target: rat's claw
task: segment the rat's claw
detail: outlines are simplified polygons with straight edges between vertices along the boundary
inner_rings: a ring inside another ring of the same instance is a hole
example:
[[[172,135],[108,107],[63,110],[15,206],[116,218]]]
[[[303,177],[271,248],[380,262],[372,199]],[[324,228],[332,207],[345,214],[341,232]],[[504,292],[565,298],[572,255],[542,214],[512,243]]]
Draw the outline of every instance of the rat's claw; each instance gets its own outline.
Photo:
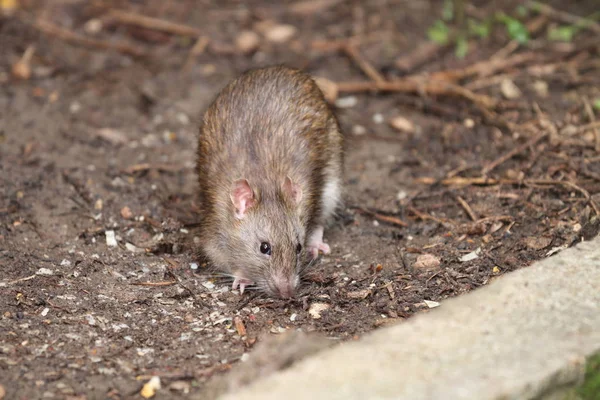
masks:
[[[235,277],[232,285],[232,289],[237,289],[239,286],[240,294],[244,294],[245,287],[253,284],[253,282],[247,279],[238,277]]]

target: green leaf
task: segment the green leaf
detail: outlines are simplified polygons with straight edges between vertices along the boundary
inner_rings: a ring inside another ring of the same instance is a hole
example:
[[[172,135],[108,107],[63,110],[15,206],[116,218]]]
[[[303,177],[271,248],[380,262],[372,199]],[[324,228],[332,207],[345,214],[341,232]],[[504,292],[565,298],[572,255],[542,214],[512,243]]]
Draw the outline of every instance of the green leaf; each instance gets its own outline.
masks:
[[[453,19],[454,15],[454,0],[444,0],[442,14],[442,19],[445,21],[450,21]]]
[[[456,57],[460,59],[464,58],[468,52],[468,43],[467,39],[463,36],[462,35],[457,38],[455,52]]]
[[[576,26],[559,26],[548,31],[548,39],[554,41],[561,41],[568,42],[572,41],[575,36],[579,30]]]
[[[514,18],[508,16],[504,16],[503,21],[506,27],[508,33],[511,39],[515,40],[520,43],[523,44],[527,43],[529,39],[529,34],[526,27],[518,20]]]
[[[529,11],[527,7],[523,5],[519,5],[516,9],[516,13],[519,17],[524,18],[528,16],[528,13]]]
[[[481,38],[485,38],[489,37],[490,31],[490,24],[488,23],[481,23],[473,19],[468,19],[468,30],[470,35],[477,36]]]
[[[430,40],[434,42],[442,45],[446,45],[449,40],[449,28],[444,22],[440,20],[436,20],[433,25],[429,28],[428,32],[428,36]]]
[[[596,98],[593,103],[593,108],[600,111],[600,97],[598,98]]]

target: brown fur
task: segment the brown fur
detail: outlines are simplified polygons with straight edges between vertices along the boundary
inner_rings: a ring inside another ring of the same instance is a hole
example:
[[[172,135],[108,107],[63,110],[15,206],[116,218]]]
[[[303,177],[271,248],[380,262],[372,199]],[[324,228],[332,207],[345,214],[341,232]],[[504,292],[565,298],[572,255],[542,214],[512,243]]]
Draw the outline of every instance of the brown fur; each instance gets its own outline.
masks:
[[[273,278],[296,279],[302,265],[301,257],[295,253],[297,244],[305,245],[306,239],[314,227],[326,223],[322,207],[323,187],[331,177],[341,178],[343,159],[343,139],[336,119],[313,80],[304,72],[284,67],[271,67],[248,71],[225,87],[205,113],[199,135],[197,168],[202,222],[201,233],[201,247],[214,266],[230,275],[243,276],[255,282],[260,288],[274,295]],[[238,179],[247,179],[254,192],[257,202],[242,220],[236,218],[230,195],[232,183]],[[302,197],[298,205],[281,188],[287,176],[302,190]],[[272,244],[272,256],[268,259],[258,250],[262,240]]]

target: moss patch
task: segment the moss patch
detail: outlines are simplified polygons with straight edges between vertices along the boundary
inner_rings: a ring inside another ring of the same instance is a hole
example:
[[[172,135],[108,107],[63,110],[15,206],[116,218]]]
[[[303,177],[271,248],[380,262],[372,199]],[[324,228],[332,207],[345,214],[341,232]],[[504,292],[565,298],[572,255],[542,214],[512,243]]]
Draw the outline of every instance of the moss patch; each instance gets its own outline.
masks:
[[[586,364],[586,372],[584,381],[582,385],[577,389],[577,393],[582,400],[600,400],[600,354],[596,354],[596,355],[590,358]]]

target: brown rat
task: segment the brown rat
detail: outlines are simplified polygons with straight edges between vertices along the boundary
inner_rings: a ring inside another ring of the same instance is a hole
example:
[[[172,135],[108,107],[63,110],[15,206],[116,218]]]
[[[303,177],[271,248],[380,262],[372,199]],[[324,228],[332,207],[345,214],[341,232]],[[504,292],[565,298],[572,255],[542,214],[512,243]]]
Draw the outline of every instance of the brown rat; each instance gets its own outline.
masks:
[[[205,113],[199,135],[197,168],[199,183],[199,197],[202,222],[200,236],[202,249],[214,266],[234,278],[233,288],[239,287],[242,294],[246,285],[253,285],[272,296],[287,298],[295,294],[306,259],[305,255],[316,258],[319,252],[329,253],[329,246],[323,242],[324,227],[331,219],[340,201],[343,163],[343,138],[336,118],[326,102],[322,93],[310,76],[298,70],[285,67],[268,67],[244,73],[224,88]]]

